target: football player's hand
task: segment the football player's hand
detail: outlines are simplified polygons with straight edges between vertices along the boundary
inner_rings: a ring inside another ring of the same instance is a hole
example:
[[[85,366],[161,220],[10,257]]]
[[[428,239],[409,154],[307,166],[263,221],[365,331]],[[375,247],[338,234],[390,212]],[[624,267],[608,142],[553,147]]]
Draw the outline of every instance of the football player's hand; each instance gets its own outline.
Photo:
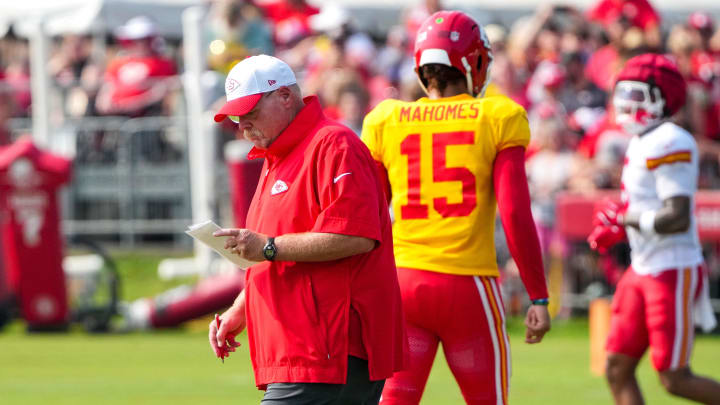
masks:
[[[623,226],[615,224],[616,225],[596,225],[592,232],[589,236],[587,240],[592,250],[597,250],[600,254],[605,254],[610,248],[626,239],[626,234],[625,229]]]
[[[238,255],[248,260],[260,262],[265,260],[263,253],[263,249],[267,241],[267,236],[247,229],[221,229],[214,232],[213,236],[218,237],[227,236],[225,243],[225,248]]]
[[[613,201],[608,199],[605,199],[596,205],[593,214],[593,226],[623,226],[623,217],[625,213],[625,208]]]
[[[530,344],[539,343],[541,342],[544,336],[551,328],[551,323],[547,305],[531,305],[528,310],[525,321],[526,329],[526,335],[525,342]]]

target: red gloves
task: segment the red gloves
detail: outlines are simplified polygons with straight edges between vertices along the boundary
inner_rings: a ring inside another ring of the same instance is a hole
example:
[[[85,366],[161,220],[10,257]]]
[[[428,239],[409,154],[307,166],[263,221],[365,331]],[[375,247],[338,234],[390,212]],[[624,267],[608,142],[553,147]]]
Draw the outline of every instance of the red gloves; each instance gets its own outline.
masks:
[[[625,208],[610,200],[605,200],[596,206],[593,216],[593,224],[594,228],[587,240],[591,248],[602,254],[606,253],[612,246],[626,239],[625,229],[622,220],[625,210]]]

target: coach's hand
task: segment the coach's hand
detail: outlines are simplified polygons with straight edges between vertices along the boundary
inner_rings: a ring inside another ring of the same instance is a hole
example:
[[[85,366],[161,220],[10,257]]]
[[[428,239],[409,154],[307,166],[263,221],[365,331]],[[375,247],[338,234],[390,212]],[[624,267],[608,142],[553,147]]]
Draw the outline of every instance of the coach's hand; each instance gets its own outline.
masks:
[[[211,321],[209,327],[209,340],[211,348],[217,357],[222,358],[229,356],[230,352],[234,352],[240,343],[235,340],[236,336],[242,332],[246,326],[245,301],[245,293],[243,290],[230,308],[220,316],[220,327],[218,328],[215,320]]]
[[[551,326],[550,318],[547,305],[531,305],[528,310],[525,321],[526,329],[526,337],[525,342],[531,344],[537,343],[541,342],[545,334],[550,330]]]
[[[263,253],[263,249],[267,241],[267,235],[260,234],[247,229],[221,229],[214,232],[213,236],[218,237],[227,236],[225,244],[225,248],[238,255],[248,260],[260,262],[265,260]]]

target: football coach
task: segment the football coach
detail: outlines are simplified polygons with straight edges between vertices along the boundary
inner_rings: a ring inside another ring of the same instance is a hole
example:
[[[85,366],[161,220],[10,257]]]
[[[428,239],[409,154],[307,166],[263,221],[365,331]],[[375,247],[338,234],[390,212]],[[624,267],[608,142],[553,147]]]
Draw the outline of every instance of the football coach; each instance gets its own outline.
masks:
[[[260,55],[244,59],[230,71],[225,83],[227,102],[214,117],[217,123],[227,118],[238,124],[237,133],[254,144],[248,159],[265,158],[261,176],[249,209],[245,229],[221,229],[214,236],[227,237],[225,248],[247,259],[260,262],[246,270],[246,288],[219,320],[210,324],[209,339],[214,353],[222,358],[239,346],[234,337],[247,327],[250,355],[258,388],[266,390],[261,403],[270,405],[291,404],[377,404],[386,378],[404,367],[407,349],[400,295],[393,253],[389,212],[373,159],[364,144],[350,129],[325,117],[316,95],[303,98],[293,72],[287,64],[272,56]]]

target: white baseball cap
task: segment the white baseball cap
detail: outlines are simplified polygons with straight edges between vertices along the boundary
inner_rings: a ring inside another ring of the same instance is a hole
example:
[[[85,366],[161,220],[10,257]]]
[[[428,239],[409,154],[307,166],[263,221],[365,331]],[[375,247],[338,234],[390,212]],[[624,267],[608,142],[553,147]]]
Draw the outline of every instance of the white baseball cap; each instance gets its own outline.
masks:
[[[147,16],[137,16],[130,19],[123,25],[119,27],[115,30],[115,34],[118,39],[125,40],[137,40],[152,37],[158,34],[155,22]]]
[[[272,56],[264,55],[258,55],[244,59],[232,68],[225,81],[225,89],[227,101],[214,117],[215,122],[220,122],[229,115],[236,116],[244,115],[251,111],[262,97],[263,93],[276,90],[281,87],[296,84],[296,78],[291,68],[283,61]]]

